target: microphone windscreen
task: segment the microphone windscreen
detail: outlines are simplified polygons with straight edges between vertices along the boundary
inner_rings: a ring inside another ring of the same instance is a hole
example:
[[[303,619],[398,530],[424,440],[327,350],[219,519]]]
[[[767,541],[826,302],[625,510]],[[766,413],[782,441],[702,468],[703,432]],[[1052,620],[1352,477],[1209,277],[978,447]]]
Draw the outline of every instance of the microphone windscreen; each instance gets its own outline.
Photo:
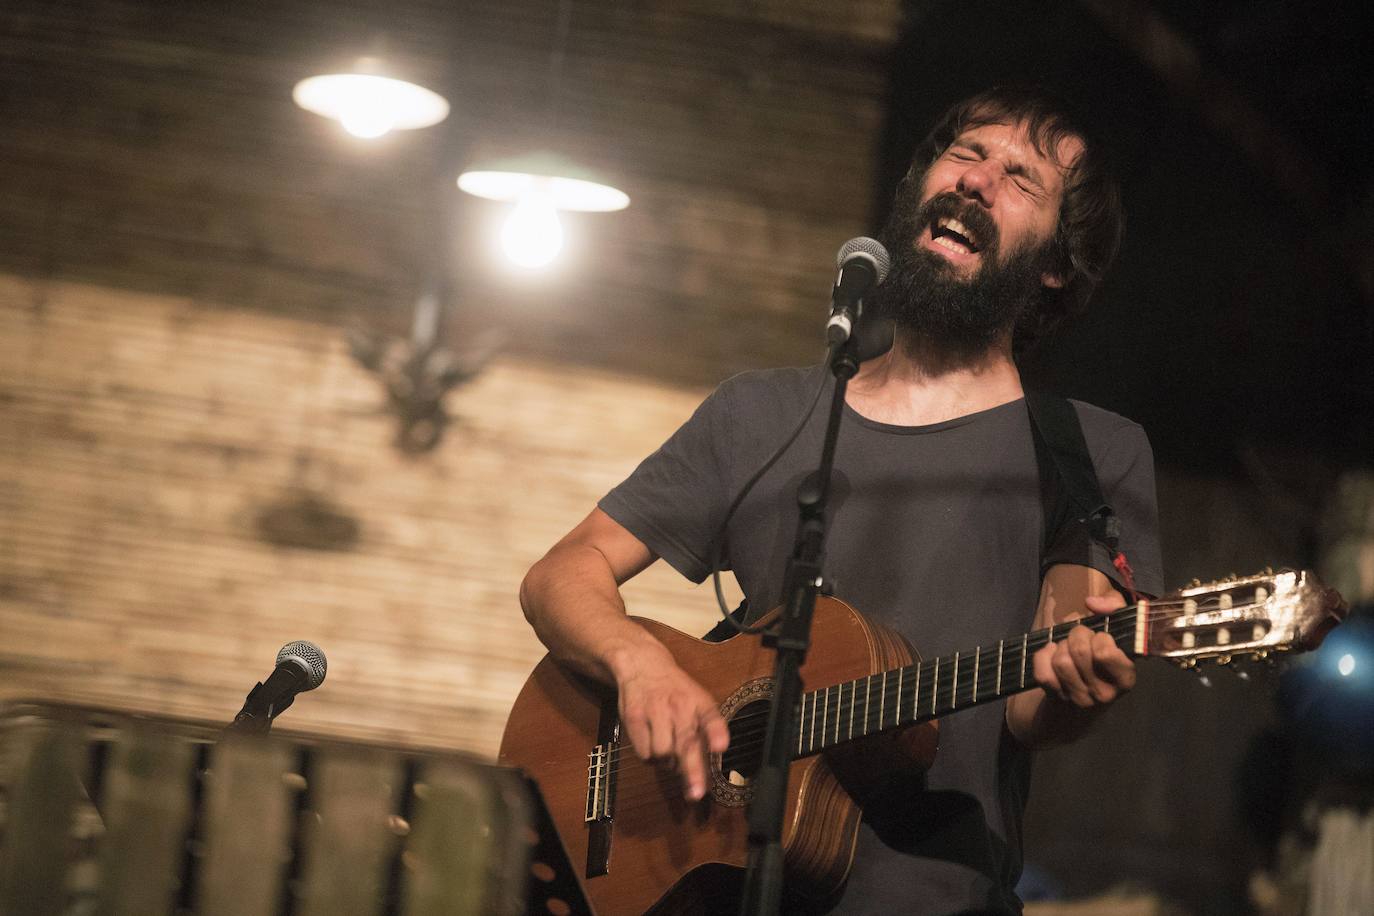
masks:
[[[297,662],[307,673],[307,685],[303,690],[313,690],[324,681],[327,670],[327,661],[323,651],[316,645],[306,640],[298,640],[287,644],[280,649],[275,660],[278,666],[289,661]]]
[[[881,284],[885,279],[888,273],[890,264],[890,257],[885,247],[877,240],[866,237],[856,237],[844,243],[839,250],[836,262],[838,266],[842,265],[853,256],[857,254],[868,256],[874,264],[877,278],[877,284]]]

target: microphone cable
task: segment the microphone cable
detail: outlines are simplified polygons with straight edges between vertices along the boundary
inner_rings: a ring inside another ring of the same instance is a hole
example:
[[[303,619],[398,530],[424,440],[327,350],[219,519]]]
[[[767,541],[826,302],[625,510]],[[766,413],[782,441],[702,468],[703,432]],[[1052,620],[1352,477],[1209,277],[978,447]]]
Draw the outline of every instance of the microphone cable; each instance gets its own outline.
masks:
[[[718,608],[721,615],[738,633],[756,635],[766,632],[768,627],[745,624],[735,618],[729,609],[723,591],[721,580],[721,561],[729,522],[743,501],[762,477],[794,443],[815,412],[822,395],[833,376],[822,371],[822,379],[810,404],[797,425],[783,443],[748,480],[730,505],[711,546],[710,557],[711,575]]]

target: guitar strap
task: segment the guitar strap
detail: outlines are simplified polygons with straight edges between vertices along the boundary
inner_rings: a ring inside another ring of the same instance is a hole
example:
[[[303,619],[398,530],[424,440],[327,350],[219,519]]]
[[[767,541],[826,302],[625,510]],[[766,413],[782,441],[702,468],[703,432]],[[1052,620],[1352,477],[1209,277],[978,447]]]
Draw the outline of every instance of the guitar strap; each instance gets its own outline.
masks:
[[[1139,600],[1130,563],[1119,548],[1120,520],[1103,496],[1076,410],[1066,398],[1042,392],[1026,392],[1025,400],[1030,419],[1039,479],[1044,518],[1040,547],[1042,574],[1045,555],[1067,525],[1083,524],[1092,539],[1105,547],[1133,602]],[[730,615],[740,622],[752,623],[763,614],[750,608],[746,598]],[[704,638],[709,641],[720,641],[734,634],[734,629],[725,621],[720,621]]]
[[[1084,526],[1092,539],[1106,549],[1113,565],[1118,571],[1133,601],[1138,600],[1132,570],[1128,560],[1119,547],[1121,521],[1104,498],[1087,446],[1076,410],[1066,398],[1042,392],[1028,392],[1025,397],[1030,419],[1040,479],[1045,521],[1041,544],[1041,561],[1064,525],[1077,523]]]

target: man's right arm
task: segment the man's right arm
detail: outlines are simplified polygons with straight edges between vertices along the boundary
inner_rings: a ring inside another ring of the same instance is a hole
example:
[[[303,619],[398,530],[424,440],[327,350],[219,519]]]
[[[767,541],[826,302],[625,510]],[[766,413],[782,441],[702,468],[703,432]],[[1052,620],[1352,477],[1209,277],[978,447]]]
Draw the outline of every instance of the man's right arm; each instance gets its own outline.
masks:
[[[683,777],[684,791],[691,800],[703,797],[706,783],[706,752],[723,752],[728,744],[728,730],[712,697],[679,667],[662,643],[629,619],[618,587],[658,559],[652,550],[598,507],[530,569],[520,587],[521,606],[537,635],[562,664],[618,689],[621,720],[638,757],[673,762]]]

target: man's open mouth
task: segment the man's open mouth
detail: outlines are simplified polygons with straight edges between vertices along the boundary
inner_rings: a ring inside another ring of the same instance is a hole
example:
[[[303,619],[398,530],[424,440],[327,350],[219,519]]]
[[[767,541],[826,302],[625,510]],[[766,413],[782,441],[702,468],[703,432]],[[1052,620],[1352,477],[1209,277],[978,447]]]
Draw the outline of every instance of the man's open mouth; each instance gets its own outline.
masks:
[[[971,254],[979,251],[978,239],[963,223],[953,218],[945,217],[936,220],[931,227],[931,237],[933,243],[959,254]]]

